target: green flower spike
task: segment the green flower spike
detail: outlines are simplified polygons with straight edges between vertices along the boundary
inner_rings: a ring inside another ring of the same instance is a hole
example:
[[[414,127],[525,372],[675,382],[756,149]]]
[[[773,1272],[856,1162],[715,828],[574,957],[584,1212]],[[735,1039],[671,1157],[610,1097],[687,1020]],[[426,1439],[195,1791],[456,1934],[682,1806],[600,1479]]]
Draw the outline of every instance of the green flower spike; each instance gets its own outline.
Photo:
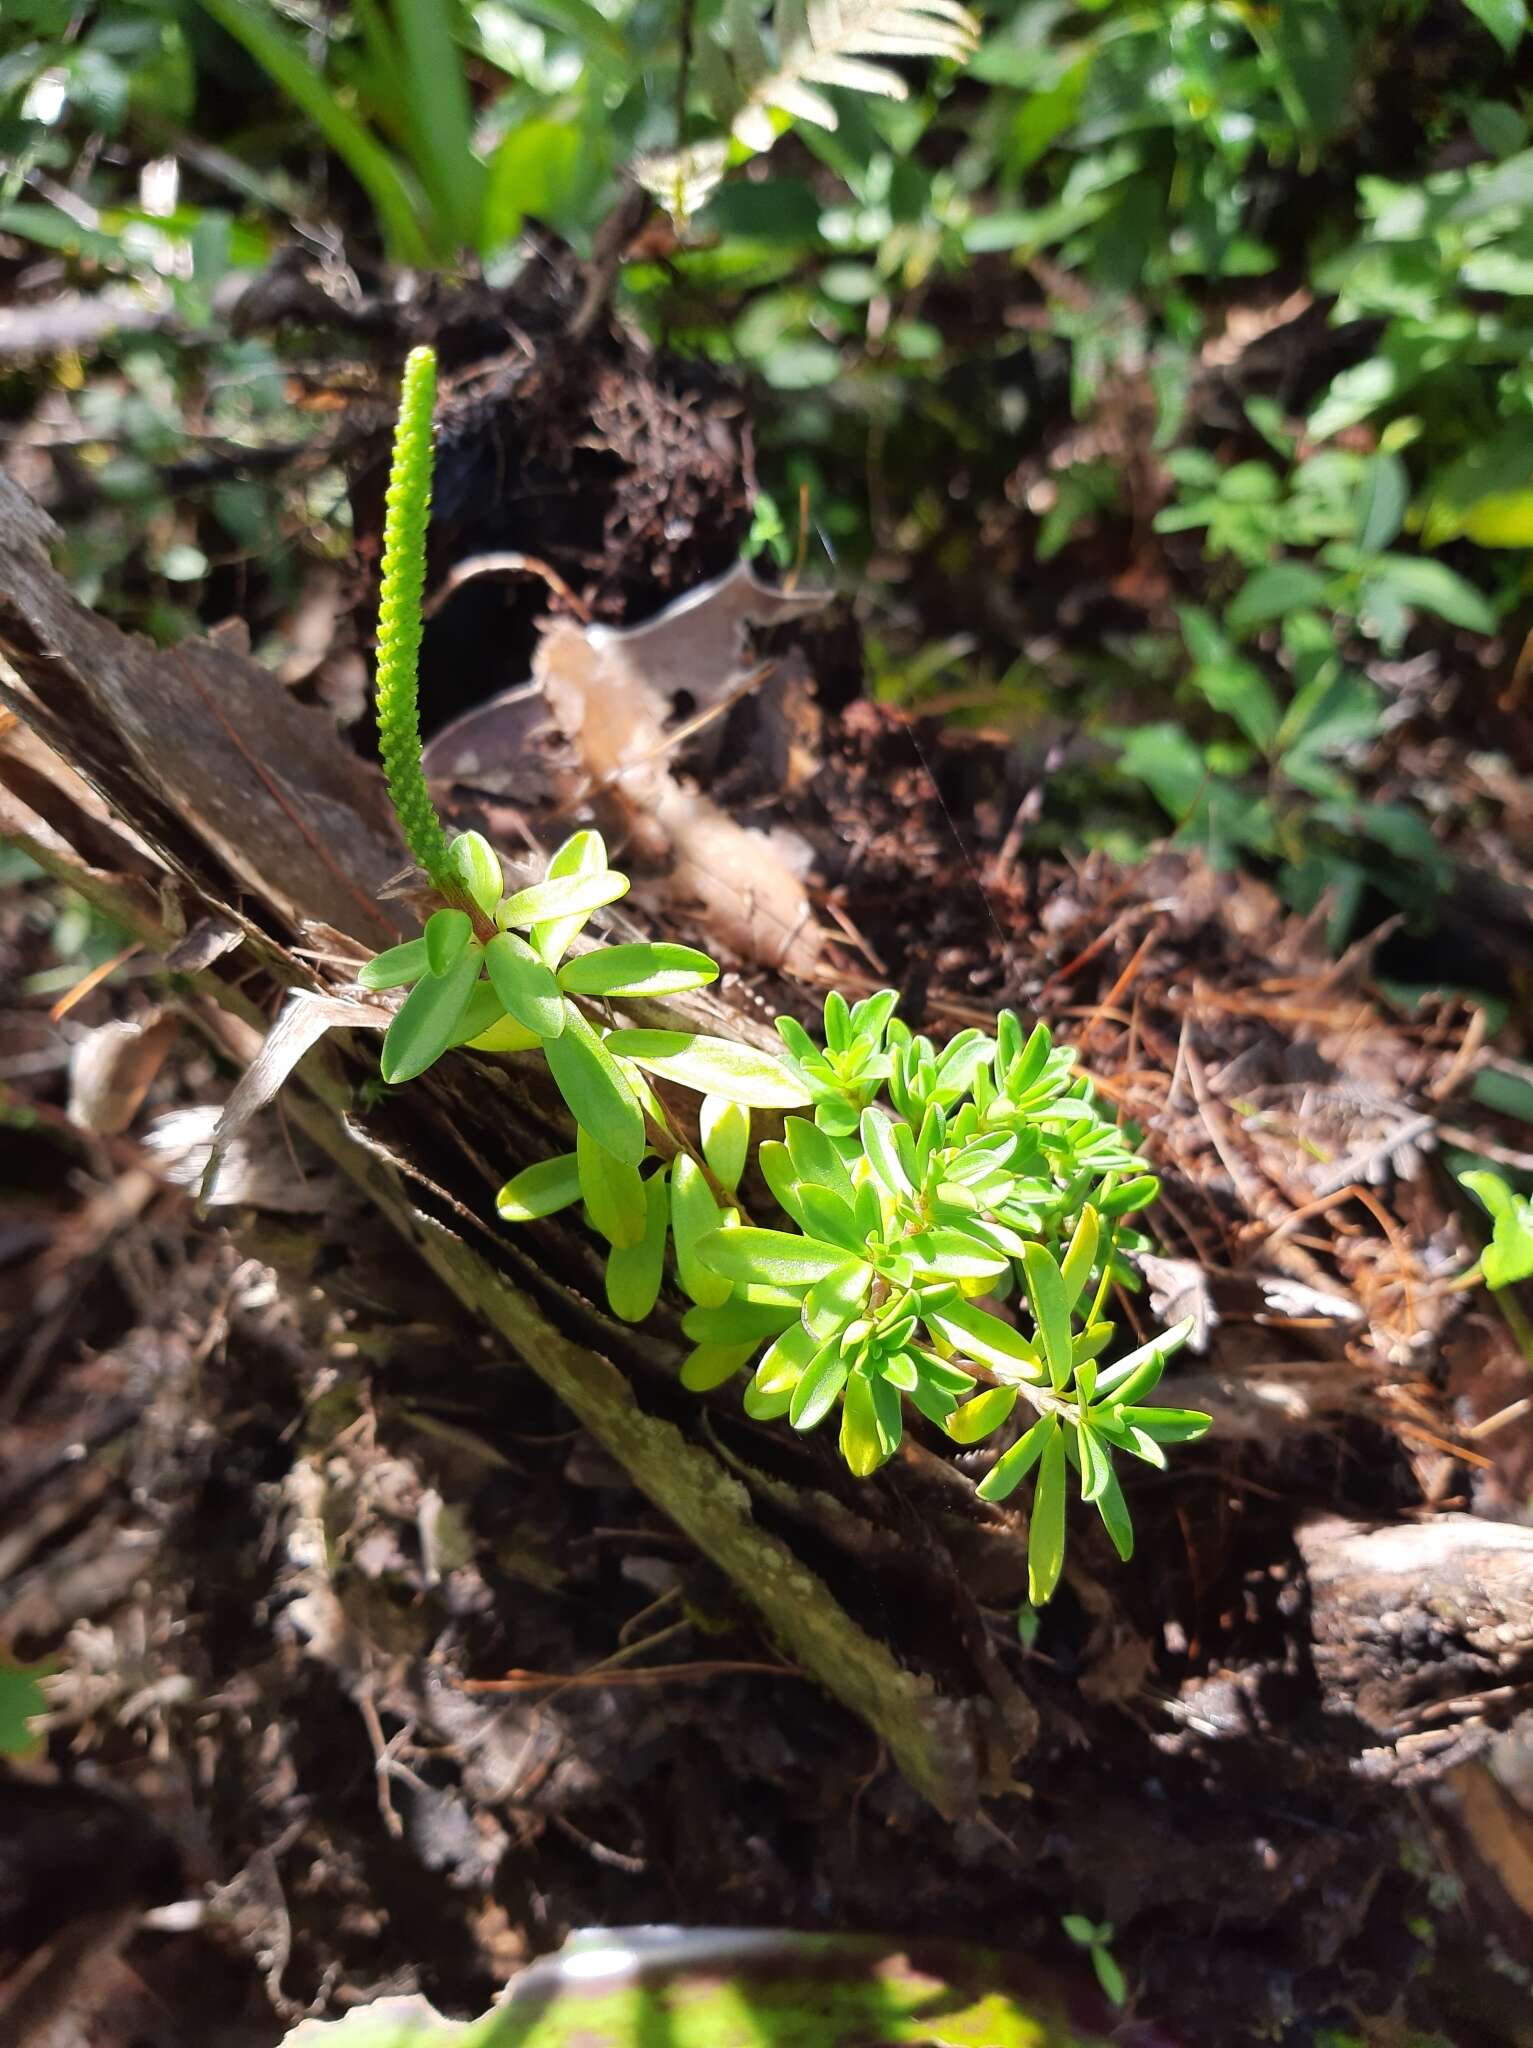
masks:
[[[449,899],[461,895],[463,886],[449,863],[448,848],[422,769],[417,684],[433,462],[432,422],[436,382],[436,358],[431,348],[413,349],[405,365],[387,494],[377,646],[376,707],[382,763],[389,793],[413,856]]]

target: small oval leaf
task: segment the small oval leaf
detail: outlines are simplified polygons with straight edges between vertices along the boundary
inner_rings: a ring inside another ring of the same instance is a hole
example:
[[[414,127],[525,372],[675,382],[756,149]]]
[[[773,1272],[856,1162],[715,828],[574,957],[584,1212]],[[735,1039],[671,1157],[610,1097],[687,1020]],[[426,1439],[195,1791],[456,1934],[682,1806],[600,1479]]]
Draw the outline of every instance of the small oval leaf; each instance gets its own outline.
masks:
[[[847,1380],[849,1369],[834,1340],[821,1348],[803,1371],[795,1386],[789,1410],[789,1419],[792,1426],[801,1433],[811,1430],[829,1413]]]
[[[678,1279],[685,1293],[699,1306],[717,1308],[729,1299],[733,1288],[732,1280],[721,1275],[699,1257],[699,1242],[721,1231],[722,1215],[698,1163],[685,1154],[678,1154],[674,1165],[672,1201],[672,1236],[676,1255]]]
[[[754,1343],[740,1344],[702,1344],[694,1348],[684,1363],[681,1374],[681,1383],[688,1391],[699,1393],[710,1391],[733,1377],[749,1362],[757,1347]]]
[[[522,1223],[555,1213],[580,1200],[581,1190],[576,1154],[569,1153],[527,1167],[502,1186],[496,1199],[497,1212],[507,1223]]]
[[[1016,1387],[997,1387],[988,1389],[957,1408],[944,1425],[947,1433],[954,1442],[967,1445],[979,1442],[1007,1420],[1017,1399]]]
[[[473,924],[467,913],[458,908],[444,908],[432,913],[426,924],[424,934],[429,972],[440,977],[450,972],[465,951],[473,936]]]
[[[1041,1346],[1055,1388],[1062,1388],[1067,1384],[1073,1367],[1070,1301],[1064,1280],[1052,1255],[1042,1245],[1028,1244],[1024,1259],[1024,1276]]]
[[[794,1234],[752,1227],[715,1231],[700,1241],[697,1248],[700,1259],[713,1271],[734,1282],[764,1281],[775,1285],[810,1286],[829,1275],[856,1265],[843,1248]]]
[[[604,872],[608,866],[605,844],[600,834],[593,830],[581,830],[560,844],[548,863],[545,879],[550,881]],[[588,921],[590,912],[579,912],[535,924],[529,933],[533,947],[550,968],[556,968],[573,940]]]
[[[1054,1430],[1043,1451],[1029,1525],[1028,1565],[1030,1601],[1035,1608],[1045,1606],[1057,1587],[1065,1553],[1066,1465],[1065,1440],[1061,1429]]]
[[[359,985],[367,990],[382,991],[412,984],[430,971],[426,940],[423,936],[380,953],[359,968],[356,979]]]
[[[611,1051],[633,1060],[648,1071],[703,1093],[714,1093],[751,1108],[793,1107],[809,1102],[809,1093],[778,1057],[726,1039],[706,1035],[659,1030],[622,1030],[610,1034]]]
[[[717,1180],[726,1191],[733,1192],[738,1186],[747,1160],[752,1118],[748,1108],[717,1094],[704,1096],[699,1113],[700,1138],[705,1160]]]
[[[504,875],[499,857],[483,834],[470,830],[459,834],[451,841],[448,850],[449,864],[479,909],[487,916],[493,916],[504,891]]]
[[[666,943],[634,943],[603,947],[568,961],[559,971],[559,983],[568,993],[617,997],[659,997],[691,990],[715,981],[719,971],[717,963],[704,953],[688,947]]]
[[[604,1278],[608,1305],[619,1318],[632,1324],[644,1321],[654,1309],[662,1284],[669,1209],[669,1194],[666,1171],[663,1166],[644,1183],[645,1227],[638,1244],[627,1247],[615,1247],[609,1254]]]
[[[573,1005],[566,1004],[565,1030],[557,1037],[543,1040],[544,1055],[560,1093],[576,1122],[617,1159],[636,1168],[645,1150],[644,1114],[612,1057],[590,1023]]]
[[[429,974],[416,984],[392,1022],[385,1037],[380,1063],[383,1079],[392,1085],[417,1077],[448,1049],[463,1011],[470,998],[479,973],[480,953],[476,947],[465,950],[447,974],[439,976]]]
[[[485,962],[490,980],[509,1015],[544,1039],[560,1036],[565,1026],[566,1007],[553,974],[529,944],[516,933],[500,932],[485,945]]]
[[[581,1188],[593,1227],[615,1248],[634,1247],[642,1240],[646,1225],[646,1200],[644,1186],[636,1166],[618,1160],[582,1126],[577,1128],[576,1156]]]
[[[627,876],[615,870],[607,868],[544,880],[509,896],[500,903],[495,916],[502,929],[513,927],[529,928],[547,921],[586,915],[625,896],[630,886]]]

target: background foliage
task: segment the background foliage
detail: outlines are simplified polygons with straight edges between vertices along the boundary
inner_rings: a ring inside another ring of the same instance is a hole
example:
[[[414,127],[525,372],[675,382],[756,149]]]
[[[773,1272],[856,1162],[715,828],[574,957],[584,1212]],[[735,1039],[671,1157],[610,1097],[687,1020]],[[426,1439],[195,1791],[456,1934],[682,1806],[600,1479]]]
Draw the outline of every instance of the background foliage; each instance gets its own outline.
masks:
[[[94,494],[69,538],[74,576],[91,597],[172,638],[199,612],[244,598],[257,561],[268,616],[293,596],[296,557],[345,553],[345,492],[322,462],[279,490],[264,479],[323,427],[266,341],[234,338],[223,315],[232,283],[295,240],[361,272],[382,259],[516,276],[535,220],[588,254],[634,176],[669,197],[680,233],[621,272],[621,304],[660,340],[748,376],[761,431],[757,541],[791,557],[805,491],[815,543],[856,586],[877,694],[1007,726],[1047,774],[1039,837],[1135,850],[1169,825],[1213,855],[1276,876],[1299,907],[1325,904],[1337,944],[1393,906],[1425,917],[1490,810],[1423,789],[1398,747],[1451,725],[1493,752],[1506,742],[1498,710],[1522,636],[1523,553],[1533,533],[1533,243],[1524,0],[1181,0],[1005,0],[985,10],[976,50],[957,6],[822,4],[812,15],[655,0],[363,0],[349,7],[271,0],[12,0],[0,36],[0,220],[10,276],[133,296],[175,322],[56,356],[50,416]],[[203,486],[197,460],[235,446],[258,461]]]

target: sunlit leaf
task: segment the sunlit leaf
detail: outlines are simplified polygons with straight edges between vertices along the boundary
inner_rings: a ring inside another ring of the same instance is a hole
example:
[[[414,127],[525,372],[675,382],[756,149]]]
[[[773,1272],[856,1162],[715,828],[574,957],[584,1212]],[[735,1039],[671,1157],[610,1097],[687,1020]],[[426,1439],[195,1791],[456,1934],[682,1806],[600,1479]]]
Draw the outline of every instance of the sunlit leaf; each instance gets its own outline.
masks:
[[[831,1274],[842,1272],[855,1265],[843,1248],[790,1233],[752,1227],[715,1231],[698,1243],[698,1255],[712,1271],[734,1282],[761,1280],[774,1284],[809,1286]]]
[[[544,1040],[556,1037],[564,1030],[567,1007],[554,976],[533,948],[516,933],[500,932],[485,945],[484,954],[488,976],[507,1012]]]
[[[704,953],[676,944],[638,943],[603,947],[567,961],[558,972],[559,985],[570,993],[614,997],[659,997],[694,989],[717,979],[718,965]]]
[[[621,1030],[610,1035],[610,1049],[660,1077],[755,1108],[791,1107],[808,1102],[810,1094],[778,1057],[729,1040],[708,1035],[659,1030]]]
[[[592,1225],[615,1248],[638,1246],[645,1233],[647,1208],[644,1184],[636,1166],[620,1160],[590,1135],[583,1125],[578,1128],[576,1155],[581,1189]]]
[[[633,1167],[639,1165],[646,1144],[643,1112],[608,1050],[584,1016],[567,1003],[565,1030],[557,1037],[544,1041],[544,1054],[557,1087],[576,1122],[617,1158]]]
[[[643,1234],[636,1245],[612,1248],[606,1264],[605,1289],[609,1306],[618,1318],[635,1324],[646,1319],[656,1304],[662,1283],[669,1212],[669,1194],[666,1171],[663,1165],[644,1182],[645,1220]]]
[[[442,908],[433,913],[425,926],[424,937],[429,973],[442,977],[450,972],[472,941],[473,925],[467,913],[458,908]]]
[[[360,967],[356,977],[359,985],[365,989],[380,991],[411,985],[430,970],[426,938],[422,936],[382,952]]]
[[[710,1094],[704,1097],[699,1109],[699,1133],[705,1160],[721,1186],[730,1193],[737,1188],[748,1156],[752,1117],[748,1108],[719,1095]]]
[[[1028,1564],[1030,1601],[1036,1608],[1046,1604],[1056,1589],[1065,1554],[1066,1468],[1065,1440],[1062,1430],[1056,1428],[1043,1449],[1029,1522]]]
[[[419,1076],[446,1051],[476,982],[481,965],[479,949],[473,945],[462,953],[453,967],[443,976],[428,974],[415,985],[394,1018],[385,1037],[380,1063],[383,1080],[394,1085]]]
[[[686,1154],[679,1154],[674,1162],[672,1200],[672,1233],[679,1281],[685,1293],[701,1307],[717,1307],[729,1300],[733,1283],[701,1258],[698,1247],[702,1241],[721,1234],[721,1213],[705,1177],[695,1161]]]
[[[524,1169],[503,1186],[496,1199],[497,1212],[508,1223],[521,1223],[551,1214],[570,1206],[581,1198],[581,1187],[576,1153],[567,1153]]]

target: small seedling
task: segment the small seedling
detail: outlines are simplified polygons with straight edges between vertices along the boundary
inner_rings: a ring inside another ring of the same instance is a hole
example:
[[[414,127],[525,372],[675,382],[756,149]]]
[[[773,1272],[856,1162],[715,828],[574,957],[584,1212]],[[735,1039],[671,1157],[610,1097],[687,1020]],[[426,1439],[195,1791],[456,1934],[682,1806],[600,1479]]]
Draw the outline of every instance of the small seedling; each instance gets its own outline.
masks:
[[[577,1204],[608,1247],[605,1294],[614,1315],[638,1323],[656,1308],[670,1261],[688,1308],[682,1385],[701,1395],[747,1373],[746,1413],[805,1433],[837,1414],[841,1454],[855,1475],[869,1476],[897,1452],[910,1410],[966,1450],[1004,1431],[1014,1438],[977,1487],[982,1498],[1001,1502],[1037,1469],[1029,1533],[1029,1602],[1043,1606],[1060,1581],[1070,1474],[1126,1560],[1134,1537],[1113,1457],[1120,1452],[1164,1467],[1164,1447],[1202,1435],[1209,1417],[1149,1402],[1167,1361],[1191,1332],[1186,1321],[1108,1364],[1117,1329],[1106,1313],[1112,1287],[1135,1287],[1133,1217],[1153,1200],[1159,1184],[1048,1030],[1003,1011],[993,1036],[968,1028],[940,1048],[902,1023],[888,989],[851,1005],[835,990],[824,1002],[822,1042],[791,1018],[780,1018],[781,1055],[709,1034],[613,1026],[605,1005],[695,990],[719,972],[708,955],[676,944],[619,944],[572,952],[589,919],[628,891],[596,831],[578,831],[554,853],[542,882],[508,892],[498,855],[478,832],[445,837],[422,772],[416,686],[425,531],[431,486],[434,360],[422,349],[409,358],[389,490],[379,640],[378,722],[385,777],[409,845],[440,899],[421,936],[374,958],[358,977],[371,990],[409,989],[383,1041],[382,1079],[396,1085],[419,1075],[456,1045],[494,1053],[540,1052],[576,1124],[575,1150],[521,1170],[498,1194],[500,1218],[520,1225]],[[773,1227],[751,1221],[741,1194],[751,1161],[752,1112],[797,1111],[755,1152],[756,1171],[782,1214]],[[701,1095],[695,1149],[675,1128],[655,1082]]]
[[[1084,1916],[1072,1914],[1063,1916],[1061,1924],[1070,1941],[1087,1951],[1101,1988],[1114,2007],[1120,2008],[1127,2002],[1127,1988],[1125,1978],[1109,1947],[1114,1931],[1110,1923],[1095,1924]]]
[[[1492,1238],[1472,1271],[1494,1292],[1533,1277],[1533,1200],[1516,1193],[1500,1175],[1484,1170],[1466,1172],[1459,1176],[1461,1184],[1475,1194],[1493,1221]]]

